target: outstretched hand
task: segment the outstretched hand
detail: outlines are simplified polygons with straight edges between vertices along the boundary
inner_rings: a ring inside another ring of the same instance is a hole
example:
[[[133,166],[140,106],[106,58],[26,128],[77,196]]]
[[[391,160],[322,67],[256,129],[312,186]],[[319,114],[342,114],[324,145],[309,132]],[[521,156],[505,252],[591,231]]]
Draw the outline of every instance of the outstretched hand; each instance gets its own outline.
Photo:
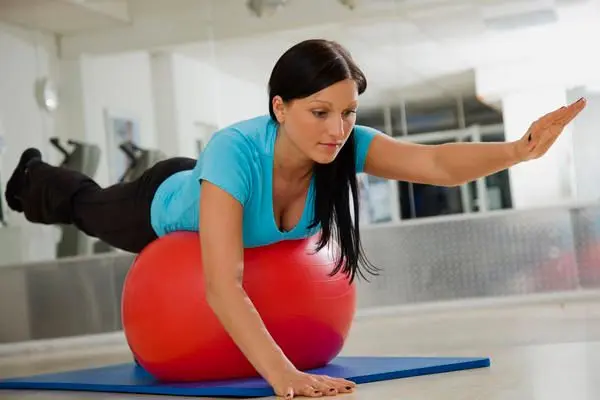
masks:
[[[334,396],[353,392],[356,385],[354,382],[339,378],[335,378],[324,375],[311,374],[291,369],[293,370],[282,370],[275,379],[273,386],[276,396],[284,397],[285,400],[288,400],[299,397],[317,397]]]
[[[525,135],[515,143],[517,155],[520,161],[525,161],[538,158],[545,154],[554,143],[566,127],[586,106],[586,100],[582,98],[568,106],[564,106],[545,115],[536,121],[532,123]]]

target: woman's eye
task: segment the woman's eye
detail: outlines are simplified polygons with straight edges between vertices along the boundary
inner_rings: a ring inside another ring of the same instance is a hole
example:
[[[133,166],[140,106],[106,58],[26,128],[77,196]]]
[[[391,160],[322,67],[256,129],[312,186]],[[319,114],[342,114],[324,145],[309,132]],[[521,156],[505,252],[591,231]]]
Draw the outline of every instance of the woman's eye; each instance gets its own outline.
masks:
[[[356,110],[349,110],[345,112],[344,115],[346,117],[353,116],[351,115],[356,114]]]
[[[313,111],[313,115],[318,118],[324,118],[327,114],[327,112],[325,111]]]

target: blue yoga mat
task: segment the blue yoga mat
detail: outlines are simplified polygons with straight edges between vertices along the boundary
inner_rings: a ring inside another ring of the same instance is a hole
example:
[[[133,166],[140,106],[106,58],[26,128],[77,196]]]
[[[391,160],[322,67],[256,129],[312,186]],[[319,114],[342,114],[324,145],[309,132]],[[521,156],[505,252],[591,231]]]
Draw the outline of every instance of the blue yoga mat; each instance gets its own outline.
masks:
[[[263,379],[257,378],[229,381],[179,384],[168,384],[157,382],[139,366],[132,363],[98,368],[4,380],[0,380],[0,389],[58,390],[167,395],[226,397],[255,397],[272,396],[274,393],[272,389]],[[338,357],[325,367],[310,371],[350,380],[358,384],[386,380],[449,372],[469,369],[489,367],[491,361],[487,358],[372,357]]]

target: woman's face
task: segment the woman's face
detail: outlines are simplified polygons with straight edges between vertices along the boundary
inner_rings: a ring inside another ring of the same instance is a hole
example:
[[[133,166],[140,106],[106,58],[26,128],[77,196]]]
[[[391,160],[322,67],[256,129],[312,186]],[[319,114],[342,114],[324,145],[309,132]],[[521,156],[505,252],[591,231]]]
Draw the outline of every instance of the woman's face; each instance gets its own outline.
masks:
[[[354,80],[348,79],[334,84],[306,98],[298,99],[285,103],[278,97],[273,98],[273,107],[283,132],[296,148],[308,158],[318,163],[325,164],[333,161],[347,140],[356,122],[356,112],[358,104],[358,93],[357,86]]]

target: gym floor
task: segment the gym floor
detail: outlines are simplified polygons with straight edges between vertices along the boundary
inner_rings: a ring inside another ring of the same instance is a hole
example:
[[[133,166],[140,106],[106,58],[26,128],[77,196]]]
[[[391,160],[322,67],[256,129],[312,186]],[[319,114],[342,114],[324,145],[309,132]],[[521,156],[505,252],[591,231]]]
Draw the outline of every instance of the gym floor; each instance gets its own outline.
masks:
[[[357,319],[344,350],[344,355],[406,356],[486,356],[492,358],[491,368],[471,370],[360,385],[354,394],[338,397],[348,399],[472,400],[523,399],[597,400],[600,396],[600,294],[580,297],[566,296],[525,303],[507,302],[500,304],[468,304],[398,310],[392,313],[362,316]],[[91,367],[130,361],[130,356],[124,345],[105,345],[83,350],[54,352],[50,355],[0,357],[0,378]],[[0,399],[39,400],[98,399],[155,399],[166,400],[167,396],[141,396],[68,392],[0,391]]]

